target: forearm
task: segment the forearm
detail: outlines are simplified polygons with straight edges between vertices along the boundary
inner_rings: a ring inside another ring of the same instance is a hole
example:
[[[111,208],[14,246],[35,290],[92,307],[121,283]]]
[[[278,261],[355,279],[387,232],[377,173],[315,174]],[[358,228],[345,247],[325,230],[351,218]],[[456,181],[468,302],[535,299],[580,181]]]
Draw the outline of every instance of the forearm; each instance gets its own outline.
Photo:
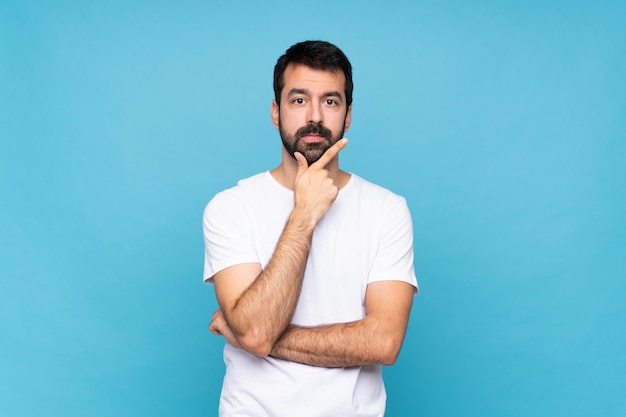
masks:
[[[227,334],[232,334],[240,346],[249,352],[259,356],[267,356],[275,342],[288,326],[294,313],[300,293],[312,237],[316,225],[329,209],[336,198],[339,190],[326,167],[345,145],[347,141],[343,139],[334,144],[314,163],[309,166],[303,155],[298,152],[293,153],[297,163],[297,172],[293,172],[293,165],[279,170],[284,179],[295,175],[293,186],[294,194],[294,207],[280,237],[274,252],[265,269],[261,272],[258,264],[236,265],[217,274],[214,278],[217,297],[228,328]],[[221,333],[218,325],[214,332]],[[285,174],[285,168],[292,173]]]
[[[404,332],[390,331],[384,328],[384,324],[379,320],[370,317],[359,321],[308,328],[294,326],[290,326],[275,343],[270,355],[279,358],[315,366],[330,367],[346,367],[377,364],[390,365],[394,363],[399,352],[404,336]]]
[[[282,334],[289,324],[293,315],[299,296],[310,247],[310,242],[314,227],[309,218],[295,209],[289,218],[268,265],[241,295],[226,314],[228,322],[236,338],[247,350],[262,356],[267,353],[278,337]]]

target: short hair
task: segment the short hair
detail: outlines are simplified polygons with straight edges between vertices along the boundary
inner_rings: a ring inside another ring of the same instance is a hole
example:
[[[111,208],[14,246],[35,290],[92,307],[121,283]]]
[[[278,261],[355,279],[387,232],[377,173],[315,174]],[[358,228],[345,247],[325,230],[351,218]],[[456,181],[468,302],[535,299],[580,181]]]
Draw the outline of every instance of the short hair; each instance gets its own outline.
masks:
[[[278,60],[274,69],[274,81],[273,85],[276,103],[280,106],[280,95],[285,83],[284,80],[284,73],[289,64],[301,64],[316,70],[333,71],[341,70],[345,76],[345,91],[347,106],[351,106],[352,100],[353,84],[352,77],[352,67],[346,55],[337,47],[329,42],[321,41],[304,41],[291,46]]]

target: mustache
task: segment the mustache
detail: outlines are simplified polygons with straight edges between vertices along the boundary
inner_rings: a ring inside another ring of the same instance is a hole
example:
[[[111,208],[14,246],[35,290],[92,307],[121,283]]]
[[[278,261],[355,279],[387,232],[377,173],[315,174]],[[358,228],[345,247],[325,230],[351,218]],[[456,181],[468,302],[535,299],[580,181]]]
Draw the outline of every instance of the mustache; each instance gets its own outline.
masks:
[[[300,140],[303,136],[312,135],[318,135],[323,137],[329,141],[331,141],[332,137],[332,133],[329,129],[325,127],[320,123],[311,123],[297,130],[294,136],[296,140]]]

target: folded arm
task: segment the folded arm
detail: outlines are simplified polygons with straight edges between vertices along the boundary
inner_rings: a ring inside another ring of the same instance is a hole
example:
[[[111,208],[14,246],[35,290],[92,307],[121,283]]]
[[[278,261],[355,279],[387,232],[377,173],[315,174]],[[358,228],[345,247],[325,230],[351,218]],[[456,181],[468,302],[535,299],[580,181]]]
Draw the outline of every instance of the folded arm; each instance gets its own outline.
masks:
[[[383,281],[369,284],[366,295],[366,318],[357,321],[309,328],[293,326],[288,327],[274,345],[270,355],[279,358],[315,366],[334,367],[343,367],[378,364],[392,365],[397,359],[405,334],[414,293],[414,286],[400,281]]]
[[[266,356],[291,321],[299,297],[313,233],[316,225],[328,210],[337,197],[338,189],[325,167],[348,142],[341,140],[328,149],[321,158],[309,167],[303,155],[296,153],[298,169],[294,185],[294,207],[279,239],[273,255],[264,270],[258,263],[239,264],[229,267],[215,274],[213,278],[220,311],[215,313],[209,328],[213,333],[225,336],[230,342],[257,356]]]
[[[257,263],[240,264],[225,269],[217,273],[214,278],[215,288],[220,310],[226,321],[222,322],[214,316],[210,328],[214,333],[226,336],[228,332],[235,338],[231,342],[255,355],[266,356],[276,340],[284,331],[290,322],[300,293],[306,260],[308,256],[312,227],[309,231],[297,215],[290,218],[277,245],[274,254],[264,271]],[[223,327],[228,323],[228,328]]]

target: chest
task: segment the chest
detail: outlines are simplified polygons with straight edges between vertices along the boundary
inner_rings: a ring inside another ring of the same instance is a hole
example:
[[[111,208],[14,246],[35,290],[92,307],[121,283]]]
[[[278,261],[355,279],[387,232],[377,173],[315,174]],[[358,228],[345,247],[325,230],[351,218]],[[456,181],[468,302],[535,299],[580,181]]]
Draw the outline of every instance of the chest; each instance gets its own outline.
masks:
[[[369,272],[376,256],[380,232],[379,215],[361,206],[359,200],[343,198],[337,200],[315,229],[305,272],[301,294],[294,317],[294,323],[302,325],[316,325],[357,320],[364,316],[364,306],[365,294],[369,278]],[[274,203],[264,219],[259,218],[256,223],[255,242],[259,257],[264,268],[269,261],[293,206],[291,202],[287,202],[278,208]]]

